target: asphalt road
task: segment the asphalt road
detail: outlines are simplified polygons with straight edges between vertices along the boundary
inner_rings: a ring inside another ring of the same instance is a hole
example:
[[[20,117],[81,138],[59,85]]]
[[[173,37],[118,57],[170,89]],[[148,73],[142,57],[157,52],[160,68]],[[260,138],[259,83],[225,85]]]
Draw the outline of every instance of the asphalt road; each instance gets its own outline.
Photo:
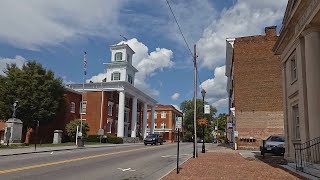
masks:
[[[177,144],[173,143],[155,146],[145,146],[140,144],[136,145],[112,147],[104,147],[61,151],[12,156],[5,157],[1,157],[0,162],[0,180],[21,179],[26,180],[30,179],[35,180],[39,179],[43,180],[72,179],[80,180],[85,179],[117,180],[154,179],[159,179],[176,167],[176,162]],[[192,143],[180,143],[180,156],[179,160],[181,163],[191,157],[193,149]]]

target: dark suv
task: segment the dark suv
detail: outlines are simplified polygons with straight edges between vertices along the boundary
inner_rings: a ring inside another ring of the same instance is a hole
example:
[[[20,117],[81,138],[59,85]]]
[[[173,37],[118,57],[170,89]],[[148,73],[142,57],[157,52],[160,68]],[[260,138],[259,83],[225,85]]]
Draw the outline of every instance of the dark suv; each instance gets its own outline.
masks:
[[[162,135],[158,134],[149,134],[144,140],[144,144],[147,145],[147,144],[156,145],[157,145],[159,142],[161,146],[163,143],[163,139]]]

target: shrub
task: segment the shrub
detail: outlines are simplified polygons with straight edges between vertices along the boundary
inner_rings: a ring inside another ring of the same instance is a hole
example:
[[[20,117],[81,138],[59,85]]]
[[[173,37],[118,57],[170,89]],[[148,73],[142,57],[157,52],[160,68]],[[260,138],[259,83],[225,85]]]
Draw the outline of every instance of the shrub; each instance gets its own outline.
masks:
[[[118,144],[123,144],[123,139],[122,138],[111,135],[107,135],[106,143],[107,141],[107,143]]]
[[[86,139],[87,142],[100,142],[100,135],[88,135],[88,137]]]
[[[77,119],[76,120],[70,121],[66,126],[66,130],[68,135],[71,139],[75,139],[76,133],[76,129],[78,125],[79,127],[79,132],[80,130],[81,120]],[[87,135],[87,133],[90,129],[87,122],[86,121],[82,121],[82,133],[83,137],[86,137]]]

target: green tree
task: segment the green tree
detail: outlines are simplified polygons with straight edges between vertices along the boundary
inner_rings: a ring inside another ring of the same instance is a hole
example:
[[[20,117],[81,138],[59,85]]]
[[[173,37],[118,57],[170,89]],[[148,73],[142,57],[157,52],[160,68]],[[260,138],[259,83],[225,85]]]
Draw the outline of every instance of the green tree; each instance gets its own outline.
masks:
[[[78,125],[79,129],[80,132],[81,122],[81,120],[80,119],[76,119],[76,120],[71,121],[66,125],[66,129],[68,136],[72,139],[74,139],[76,135],[76,130]],[[82,121],[82,133],[83,137],[86,137],[87,135],[87,133],[90,129],[88,123],[86,121]]]
[[[17,99],[18,103],[18,108],[16,114],[17,117],[23,121],[23,134],[26,135],[25,140],[26,144],[29,144],[30,133],[37,123],[35,122],[39,121],[40,126],[46,124],[54,119],[59,111],[64,108],[64,89],[61,78],[55,78],[53,71],[44,69],[42,65],[34,61],[30,61],[23,65],[21,69],[14,64],[8,65],[5,71],[5,75],[0,76],[1,87],[0,88],[0,119],[9,119],[12,115],[12,105]]]
[[[192,133],[193,135],[193,131],[194,127],[193,128],[194,122],[194,104],[193,100],[186,100],[182,102],[180,106],[181,109],[184,114],[184,120],[183,124],[185,132],[189,132],[188,134]],[[197,109],[196,107],[197,115],[197,119],[199,119],[203,118],[203,102],[201,99],[197,99]],[[205,116],[204,116],[208,121],[209,123],[214,120],[213,119],[214,116],[217,111],[216,108],[210,105],[210,114],[205,114]],[[197,124],[197,137],[202,137],[202,128],[201,126]],[[205,137],[210,136],[210,132],[212,132],[211,128],[205,128]],[[204,104],[208,104],[206,101]]]

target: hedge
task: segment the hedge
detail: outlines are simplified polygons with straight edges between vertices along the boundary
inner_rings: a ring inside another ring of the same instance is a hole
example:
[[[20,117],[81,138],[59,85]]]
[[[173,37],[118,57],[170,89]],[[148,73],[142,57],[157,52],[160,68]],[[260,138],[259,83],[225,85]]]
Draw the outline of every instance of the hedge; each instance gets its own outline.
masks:
[[[111,135],[107,134],[109,135],[106,135],[101,138],[101,142],[104,143],[120,144],[123,144],[123,140],[122,138]],[[100,135],[89,135],[86,139],[87,142],[100,142]]]

